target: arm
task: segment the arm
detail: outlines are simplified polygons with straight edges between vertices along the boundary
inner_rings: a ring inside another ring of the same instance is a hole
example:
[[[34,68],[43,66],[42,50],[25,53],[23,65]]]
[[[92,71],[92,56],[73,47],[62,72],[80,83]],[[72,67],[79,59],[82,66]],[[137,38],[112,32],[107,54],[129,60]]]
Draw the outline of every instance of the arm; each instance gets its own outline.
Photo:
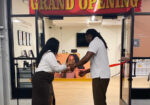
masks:
[[[93,55],[94,57],[94,53],[89,51],[88,51],[84,57],[77,63],[69,67],[73,70],[76,66],[77,67],[83,65],[89,61],[92,57]]]
[[[99,47],[95,46],[97,45],[97,43],[94,39],[93,41],[91,41],[88,48],[88,52],[86,54],[78,63],[73,66],[76,67],[83,65],[89,61],[97,52]]]
[[[98,44],[94,41],[93,41],[91,42],[90,42],[89,46],[88,51],[84,57],[77,63],[72,66],[70,66],[70,70],[71,68],[72,72],[74,68],[85,64],[86,63],[97,53],[99,47],[95,45],[97,45]]]
[[[90,68],[86,70],[85,73],[89,73],[90,72]]]
[[[79,72],[79,76],[82,77],[91,71],[90,70],[90,69],[85,70],[87,71],[81,71]]]
[[[64,71],[69,69],[66,64],[60,64],[58,63],[54,54],[50,54],[49,56],[50,58],[48,60],[49,63],[51,68],[54,72],[59,72]]]
[[[69,66],[68,68],[66,64],[59,65],[61,64],[54,64],[53,62],[53,65],[51,67],[54,72],[60,72],[65,71],[69,69]]]

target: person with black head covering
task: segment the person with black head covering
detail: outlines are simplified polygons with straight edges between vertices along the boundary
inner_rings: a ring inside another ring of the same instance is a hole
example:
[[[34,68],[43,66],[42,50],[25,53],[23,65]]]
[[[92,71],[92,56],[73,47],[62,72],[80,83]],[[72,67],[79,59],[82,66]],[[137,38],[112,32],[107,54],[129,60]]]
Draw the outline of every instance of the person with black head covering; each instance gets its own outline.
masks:
[[[106,93],[109,82],[110,76],[110,71],[108,57],[107,52],[107,48],[108,48],[106,43],[102,36],[94,29],[88,29],[86,32],[86,39],[89,44],[88,50],[85,56],[77,63],[71,66],[70,65],[71,70],[74,70],[74,68],[78,67],[86,63],[90,60],[90,69],[89,69],[86,71],[81,71],[79,75],[82,76],[83,76],[87,73],[91,72],[92,82],[93,93],[94,105],[107,105],[106,100]]]
[[[54,73],[57,72],[58,72],[66,70],[70,70],[69,69],[66,64],[62,64],[62,65],[57,62],[56,57],[56,56],[58,52],[59,46],[59,42],[58,40],[54,38],[50,38],[47,42],[45,46],[42,49],[38,57],[37,58],[37,67],[35,71],[35,73],[32,78],[32,105],[55,105],[55,99],[53,89],[52,82],[54,78]]]

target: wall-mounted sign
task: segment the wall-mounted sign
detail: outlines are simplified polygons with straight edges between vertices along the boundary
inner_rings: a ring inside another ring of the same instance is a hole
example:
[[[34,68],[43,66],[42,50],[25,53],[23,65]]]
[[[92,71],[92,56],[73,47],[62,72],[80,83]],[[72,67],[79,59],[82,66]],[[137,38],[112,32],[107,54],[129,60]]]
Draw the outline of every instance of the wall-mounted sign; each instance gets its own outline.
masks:
[[[140,39],[134,39],[134,47],[140,47]]]
[[[30,8],[30,14],[34,14],[36,9],[37,10],[41,13],[39,14],[48,15],[88,15],[105,14],[120,13],[124,13],[128,11],[132,8],[135,8],[135,11],[138,12],[140,11],[141,4],[141,0],[30,0],[29,6]]]

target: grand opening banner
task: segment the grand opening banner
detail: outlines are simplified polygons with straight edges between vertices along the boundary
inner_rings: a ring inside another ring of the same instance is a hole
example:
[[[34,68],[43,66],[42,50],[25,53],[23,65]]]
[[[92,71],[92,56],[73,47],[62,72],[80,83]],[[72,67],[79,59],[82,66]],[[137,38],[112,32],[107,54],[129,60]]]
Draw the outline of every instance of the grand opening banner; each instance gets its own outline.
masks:
[[[47,15],[62,15],[60,16],[69,15],[88,15],[105,14],[122,13],[128,12],[131,8],[135,8],[135,11],[138,12],[140,11],[141,5],[141,0],[30,0],[29,4],[30,10],[30,14],[35,14],[35,10],[38,10],[40,14]]]

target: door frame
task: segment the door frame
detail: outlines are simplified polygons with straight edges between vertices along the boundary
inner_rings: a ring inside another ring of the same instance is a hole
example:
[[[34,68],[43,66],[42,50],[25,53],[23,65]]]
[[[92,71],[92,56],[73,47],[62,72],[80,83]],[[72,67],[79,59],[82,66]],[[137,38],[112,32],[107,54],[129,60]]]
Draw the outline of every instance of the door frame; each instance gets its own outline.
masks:
[[[44,40],[45,42],[45,23],[42,15],[39,14],[37,10],[35,12],[35,24],[36,38],[36,53],[38,57],[40,51],[39,50],[39,46],[40,48],[39,43],[39,28],[38,19],[41,18],[42,22],[42,32],[44,35]],[[44,44],[45,44],[46,43],[44,43]]]
[[[9,51],[10,59],[10,66],[11,80],[11,84],[12,98],[16,98],[17,96],[16,92],[17,90],[15,87],[15,74],[14,69],[15,71],[14,56],[14,47],[13,43],[14,45],[13,38],[13,32],[12,21],[12,17],[33,17],[37,18],[35,19],[36,23],[35,21],[36,33],[36,43],[39,42],[38,35],[37,37],[39,30],[38,32],[38,27],[37,23],[38,24],[37,20],[38,18],[38,14],[34,15],[24,14],[12,14],[12,0],[7,0],[7,4],[8,10],[7,9],[8,13],[7,11],[8,17],[8,25],[9,41],[9,47],[10,53]],[[95,15],[97,16],[112,15],[122,16],[126,15],[126,13],[123,13],[119,14],[105,14]],[[37,43],[36,47],[37,51],[37,55],[39,54],[38,47],[39,49],[39,45]],[[29,98],[32,96],[26,95],[28,96],[24,95],[24,96],[20,98]],[[136,13],[136,15],[141,15],[141,13]],[[148,15],[146,14],[150,15],[150,13],[142,13],[144,14]],[[45,17],[49,17],[49,15],[47,16],[43,16]],[[27,91],[24,91],[28,93],[28,89]],[[86,15],[84,16],[88,16],[90,15]],[[57,17],[61,17],[63,16],[59,16]],[[74,16],[70,16],[68,17],[72,17]],[[35,57],[34,59],[36,59]],[[44,30],[44,27],[43,28]],[[121,95],[120,96],[121,98]]]
[[[135,11],[133,7],[130,12],[129,10],[129,13],[123,18],[122,23],[122,29],[121,44],[121,57],[125,57],[124,41],[125,32],[124,28],[125,30],[125,18],[126,20],[128,16],[131,16],[131,25],[130,29],[131,27],[130,36],[130,57],[129,59],[131,60],[125,63],[129,63],[129,75],[128,79],[129,89],[128,103],[126,103],[122,98],[123,93],[122,95],[123,90],[122,92],[123,86],[122,88],[123,82],[123,71],[124,67],[123,63],[120,67],[120,105],[131,105],[131,97],[132,81],[132,66],[133,62],[132,64],[133,56],[133,52],[134,36],[134,21]]]

